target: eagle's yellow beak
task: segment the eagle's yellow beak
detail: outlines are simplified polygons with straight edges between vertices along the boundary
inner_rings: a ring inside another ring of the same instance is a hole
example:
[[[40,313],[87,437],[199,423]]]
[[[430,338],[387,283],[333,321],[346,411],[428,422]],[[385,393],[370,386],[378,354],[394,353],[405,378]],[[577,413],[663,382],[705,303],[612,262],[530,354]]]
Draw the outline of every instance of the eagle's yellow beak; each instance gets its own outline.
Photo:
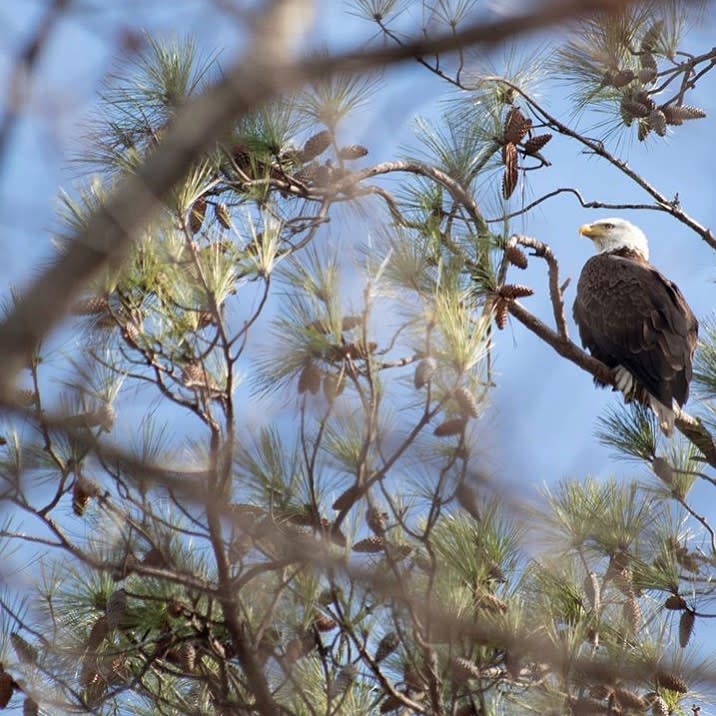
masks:
[[[585,224],[579,227],[579,233],[584,236],[591,238],[598,236],[602,233],[599,226],[594,224]]]

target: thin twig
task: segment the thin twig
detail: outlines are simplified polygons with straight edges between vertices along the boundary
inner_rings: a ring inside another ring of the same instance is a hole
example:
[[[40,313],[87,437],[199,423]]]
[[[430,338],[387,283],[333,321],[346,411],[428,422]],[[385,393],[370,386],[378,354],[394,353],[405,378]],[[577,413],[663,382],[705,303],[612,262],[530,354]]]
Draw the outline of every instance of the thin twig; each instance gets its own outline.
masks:
[[[182,179],[198,157],[214,147],[216,141],[235,125],[237,119],[283,92],[317,79],[341,72],[358,73],[393,64],[431,52],[448,52],[472,45],[492,47],[510,38],[599,9],[614,9],[614,0],[565,0],[538,5],[534,11],[490,22],[477,22],[456,33],[445,33],[433,38],[420,38],[398,47],[382,47],[366,52],[364,48],[328,57],[313,56],[297,61],[280,48],[275,27],[270,38],[258,35],[245,54],[216,82],[195,99],[190,100],[178,111],[157,148],[136,171],[123,177],[104,205],[90,215],[83,228],[70,238],[63,255],[31,282],[0,326],[0,362],[3,366],[0,394],[7,396],[26,355],[62,317],[80,288],[110,260],[120,260],[142,228],[160,209],[163,198],[175,183]],[[264,33],[268,33],[272,23],[260,23]],[[286,38],[285,47],[292,46],[291,38]],[[282,3],[269,5],[278,11]],[[470,199],[465,206],[475,205]]]
[[[559,334],[564,340],[569,340],[563,295],[563,289],[559,281],[559,268],[558,263],[550,247],[535,238],[522,235],[518,235],[514,237],[516,242],[526,247],[533,249],[534,255],[544,259],[548,265],[549,288],[555,322]]]
[[[669,211],[667,208],[660,204],[620,203],[612,203],[595,200],[589,201],[584,199],[579,191],[571,187],[562,187],[551,191],[518,210],[493,218],[485,219],[486,223],[499,223],[523,215],[543,202],[560,194],[565,193],[573,194],[583,208],[595,208],[621,210],[649,210],[665,212]]]

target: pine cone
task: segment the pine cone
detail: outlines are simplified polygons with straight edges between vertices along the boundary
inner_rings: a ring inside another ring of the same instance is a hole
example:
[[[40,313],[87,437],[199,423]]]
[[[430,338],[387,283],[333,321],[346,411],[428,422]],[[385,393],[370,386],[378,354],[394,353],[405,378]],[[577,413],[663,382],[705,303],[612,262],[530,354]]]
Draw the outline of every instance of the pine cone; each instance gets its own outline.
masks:
[[[332,509],[339,511],[346,509],[353,505],[355,501],[362,491],[359,485],[353,485],[343,492],[334,502],[332,506]]]
[[[604,700],[609,698],[614,692],[613,688],[604,684],[598,684],[590,687],[589,692],[590,696],[595,699],[600,700]]]
[[[93,656],[83,659],[82,666],[78,679],[80,686],[84,689],[89,689],[91,685],[102,678],[97,669],[97,659]]]
[[[182,375],[184,383],[187,387],[206,387],[206,375],[202,365],[198,362],[192,362],[185,365],[182,370]]]
[[[675,550],[675,557],[678,564],[686,570],[695,574],[699,572],[699,561],[684,547]]]
[[[657,135],[662,137],[666,135],[666,127],[667,123],[665,114],[657,108],[651,111],[648,118],[649,126],[655,131]]]
[[[630,126],[635,118],[645,118],[649,116],[650,110],[648,106],[637,100],[632,98],[630,94],[625,94],[622,98],[620,104],[620,111],[622,119],[627,126]]]
[[[313,626],[320,632],[325,632],[330,631],[334,629],[338,626],[338,622],[331,618],[327,616],[322,614],[318,614],[313,621]]]
[[[537,135],[524,142],[523,148],[526,153],[530,155],[533,155],[540,151],[551,139],[553,135],[549,133]]]
[[[221,203],[215,203],[214,206],[214,211],[215,217],[219,223],[223,228],[228,229],[231,227],[231,221],[229,213],[227,208],[225,204]]]
[[[502,194],[504,199],[509,199],[516,187],[518,179],[518,168],[515,154],[515,159],[506,161],[502,181]],[[510,146],[514,149],[514,145],[505,145]]]
[[[652,716],[669,716],[670,711],[666,702],[661,696],[657,695],[654,699],[652,703]]]
[[[479,668],[474,663],[467,659],[460,657],[453,657],[450,661],[453,679],[458,683],[464,683],[471,678],[479,679],[481,675]]]
[[[200,197],[195,201],[190,210],[189,221],[189,227],[192,234],[195,234],[199,232],[203,224],[206,211],[207,202],[205,197]]]
[[[624,70],[620,70],[612,74],[610,78],[610,84],[617,88],[623,88],[634,80],[636,76],[634,72],[628,68]]]
[[[385,543],[385,541],[382,536],[373,535],[356,542],[353,546],[353,551],[359,553],[378,553],[383,551]]]
[[[421,360],[416,367],[414,375],[414,385],[416,389],[420,390],[431,380],[437,367],[437,361],[432,357],[428,357]]]
[[[311,633],[304,633],[304,634],[291,640],[287,645],[286,650],[286,657],[291,664],[298,659],[308,655],[317,645],[317,643],[315,635]]]
[[[493,308],[494,315],[496,324],[500,330],[504,329],[507,323],[507,319],[509,315],[509,301],[499,298],[494,301]]]
[[[337,153],[338,160],[354,160],[366,156],[368,153],[368,149],[362,145],[352,144],[340,148]]]
[[[311,161],[323,153],[332,144],[332,133],[328,130],[323,130],[309,137],[299,155],[300,161],[305,163]]]
[[[196,649],[194,645],[189,642],[183,642],[179,649],[179,659],[182,670],[186,673],[193,673],[196,663]]]
[[[107,682],[101,673],[96,673],[92,675],[85,688],[84,695],[85,700],[88,706],[93,707],[98,706],[107,691]],[[91,674],[87,674],[88,678]]]
[[[299,376],[298,385],[298,393],[302,394],[308,391],[315,396],[320,388],[322,375],[320,368],[313,363],[309,361],[304,366]]]
[[[236,165],[237,169],[247,174],[251,174],[252,164],[251,150],[248,144],[242,142],[233,146],[230,153],[233,161]]]
[[[695,622],[695,615],[692,609],[683,610],[679,623],[679,643],[681,648],[685,648],[688,644],[693,633]]]
[[[123,588],[112,592],[107,601],[106,608],[106,616],[109,629],[123,628],[126,619],[128,602],[127,593]]]
[[[503,613],[507,611],[507,604],[505,602],[489,592],[486,591],[476,596],[475,603],[476,608],[481,608],[494,613]]]
[[[655,57],[651,51],[646,49],[642,47],[642,51],[639,57],[640,63],[641,68],[651,70],[656,73],[657,69],[657,63]]]
[[[126,659],[124,655],[118,655],[112,659],[109,665],[109,668],[104,670],[104,675],[107,682],[111,684],[114,684],[126,682],[129,678],[129,673],[127,667]]]
[[[479,413],[477,403],[473,395],[463,386],[459,386],[453,393],[453,397],[457,403],[464,418],[477,418]]]
[[[153,547],[147,551],[142,559],[142,565],[150,567],[164,568],[164,567],[168,566],[161,549],[157,547]]]
[[[358,674],[358,669],[354,664],[349,664],[341,669],[337,677],[333,682],[329,691],[329,695],[331,698],[335,698],[346,691],[349,686],[354,682]]]
[[[650,67],[646,67],[639,70],[637,77],[642,85],[647,85],[653,83],[656,79],[658,75],[656,67],[652,68]]]
[[[510,263],[520,269],[526,269],[528,265],[528,260],[526,254],[517,245],[510,245],[505,250],[505,256]]]
[[[37,650],[29,644],[23,637],[16,633],[11,633],[10,638],[11,642],[20,663],[27,664],[34,664],[37,659]]]
[[[374,660],[377,663],[381,662],[396,650],[400,642],[397,633],[391,631],[384,636],[379,643],[375,653]]]
[[[642,698],[637,694],[635,692],[619,688],[615,688],[614,693],[615,697],[624,708],[629,709],[634,709],[640,711],[644,711],[647,706],[643,698]]]
[[[303,167],[301,170],[293,174],[293,178],[307,186],[314,184],[318,175],[318,169],[319,165],[315,163]]]
[[[534,294],[534,290],[524,285],[512,284],[503,284],[498,291],[499,296],[505,299],[511,300],[530,296]]]
[[[640,120],[638,124],[638,130],[637,137],[639,141],[644,141],[650,132],[651,128],[647,121]]]
[[[664,26],[664,20],[657,20],[646,30],[641,40],[640,49],[643,52],[654,52],[657,48]]]
[[[502,148],[502,161],[505,166],[509,166],[516,165],[517,160],[518,156],[516,145],[513,143],[505,143]]]
[[[688,105],[662,105],[660,108],[664,114],[667,123],[673,125],[681,125],[685,120],[689,120],[703,118],[707,116],[705,111],[696,107]]]
[[[624,548],[617,548],[610,556],[610,560],[607,568],[607,572],[604,580],[613,579],[629,568],[631,560],[629,553]]]
[[[132,319],[126,321],[122,327],[122,332],[123,336],[134,344],[139,346],[142,336],[142,328]]]
[[[675,595],[671,595],[665,600],[664,607],[669,610],[679,610],[679,611],[687,609],[688,606],[685,600],[680,595],[676,594]]]
[[[532,125],[532,121],[523,115],[521,111],[518,107],[512,107],[509,111],[506,117],[503,130],[503,136],[505,144],[518,144],[524,137]]]
[[[672,108],[677,111],[676,112],[683,120],[687,120],[703,118],[707,116],[706,112],[702,109],[689,105],[684,105]]]
[[[89,632],[86,644],[86,650],[91,653],[95,652],[108,634],[109,628],[107,617],[103,615],[97,618]]]
[[[685,681],[676,674],[662,671],[658,671],[655,676],[656,683],[658,687],[673,691],[679,693],[684,694],[688,693],[688,687]]]
[[[100,490],[96,483],[81,476],[77,476],[74,482],[72,490],[72,505],[74,514],[81,517],[85,511],[90,498],[97,497],[100,495]]]
[[[434,435],[441,437],[451,436],[461,434],[464,430],[467,420],[461,417],[448,420],[437,426],[434,431]]]
[[[469,486],[465,480],[460,480],[455,489],[455,497],[462,508],[476,520],[480,520],[480,506],[477,500],[477,496],[474,490]]]

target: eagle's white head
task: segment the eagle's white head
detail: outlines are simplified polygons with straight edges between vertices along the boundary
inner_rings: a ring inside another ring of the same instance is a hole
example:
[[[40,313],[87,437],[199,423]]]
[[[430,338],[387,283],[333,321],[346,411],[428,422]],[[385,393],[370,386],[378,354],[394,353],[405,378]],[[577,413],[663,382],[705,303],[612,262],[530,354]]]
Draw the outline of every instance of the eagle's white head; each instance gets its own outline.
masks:
[[[641,229],[626,220],[619,218],[605,218],[592,223],[582,225],[579,230],[580,234],[592,239],[599,253],[608,253],[623,249],[629,249],[636,252],[648,261],[649,255],[648,243],[645,235]]]

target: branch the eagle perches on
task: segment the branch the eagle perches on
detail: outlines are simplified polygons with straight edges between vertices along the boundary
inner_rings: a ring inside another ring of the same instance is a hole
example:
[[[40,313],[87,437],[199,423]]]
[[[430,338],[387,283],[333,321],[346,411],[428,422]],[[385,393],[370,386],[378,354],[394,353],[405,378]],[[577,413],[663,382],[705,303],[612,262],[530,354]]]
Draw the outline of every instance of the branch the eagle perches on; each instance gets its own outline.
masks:
[[[559,265],[549,246],[532,237],[521,235],[514,235],[507,244],[518,244],[532,250],[532,255],[542,258],[547,262],[551,301],[557,330],[550,327],[516,301],[509,301],[509,313],[529,330],[548,344],[559,354],[592,375],[596,379],[616,389],[616,380],[612,370],[576,345],[569,337],[566,327],[565,317],[564,290],[569,281],[559,285]],[[713,467],[716,467],[716,444],[713,437],[699,419],[692,416],[685,411],[677,408],[675,425],[680,432],[701,451],[703,460]]]

